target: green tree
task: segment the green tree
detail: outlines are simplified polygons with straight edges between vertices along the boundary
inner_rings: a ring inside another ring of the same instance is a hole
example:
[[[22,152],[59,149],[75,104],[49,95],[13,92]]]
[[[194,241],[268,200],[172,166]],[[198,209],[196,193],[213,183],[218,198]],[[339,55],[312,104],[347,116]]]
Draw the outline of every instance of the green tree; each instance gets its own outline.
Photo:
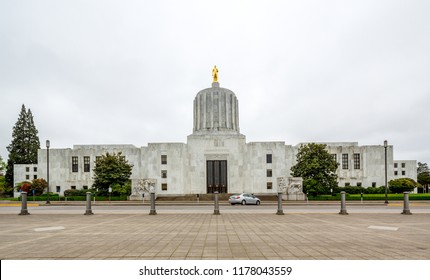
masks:
[[[400,179],[390,180],[389,183],[389,188],[392,193],[402,193],[406,191],[408,192],[413,191],[415,187],[418,187],[418,184],[413,179],[409,178],[398,178]]]
[[[4,176],[4,173],[6,169],[6,164],[3,160],[2,156],[0,154],[0,176]]]
[[[417,179],[418,183],[422,185],[423,187],[424,192],[428,192],[429,184],[430,186],[430,170],[428,167],[427,163],[424,163],[418,162],[417,175]]]
[[[130,178],[133,165],[129,164],[128,162],[122,154],[123,153],[114,154],[116,153],[111,154],[107,153],[96,160],[94,170],[94,181],[93,188],[98,188],[99,193],[102,195],[107,195],[109,187],[112,187],[116,194],[124,193],[123,186],[130,186]],[[127,195],[131,193],[131,187],[128,187]]]
[[[303,182],[304,192],[309,192],[310,195],[315,195],[329,193],[330,189],[334,189],[338,187],[336,171],[338,167],[338,164],[331,154],[327,151],[327,145],[323,144],[309,143],[301,146],[300,147],[297,154],[297,163],[291,169],[291,175],[295,177],[303,177]]]
[[[14,164],[37,164],[37,153],[40,148],[40,143],[38,135],[38,131],[35,126],[32,113],[30,109],[26,110],[25,105],[23,104],[17,121],[12,132],[12,142],[7,148],[9,155],[7,163],[6,179],[6,183],[9,187],[13,187],[13,181]]]

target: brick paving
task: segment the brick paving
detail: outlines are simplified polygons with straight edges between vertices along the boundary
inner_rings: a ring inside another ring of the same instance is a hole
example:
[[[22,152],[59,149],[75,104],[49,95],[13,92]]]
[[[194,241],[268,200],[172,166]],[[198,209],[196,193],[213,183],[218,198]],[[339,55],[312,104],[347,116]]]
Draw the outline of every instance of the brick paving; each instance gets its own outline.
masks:
[[[345,215],[322,213],[287,213],[282,216],[264,213],[226,213],[219,215],[191,213],[167,213],[155,215],[128,214],[98,214],[86,216],[81,214],[50,214],[21,216],[10,214],[0,214],[0,259],[99,259],[150,259],[191,260],[218,259],[274,259],[278,260],[287,259],[305,260],[310,259],[359,260],[366,259],[403,260],[430,259],[430,214],[403,215],[388,213],[360,213]],[[379,226],[381,229],[372,229],[368,226]]]

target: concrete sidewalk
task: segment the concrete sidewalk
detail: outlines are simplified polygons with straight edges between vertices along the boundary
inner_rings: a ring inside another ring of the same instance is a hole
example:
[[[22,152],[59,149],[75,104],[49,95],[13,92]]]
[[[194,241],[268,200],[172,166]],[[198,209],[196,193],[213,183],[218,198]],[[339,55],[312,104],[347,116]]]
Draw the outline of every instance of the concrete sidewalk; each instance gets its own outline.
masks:
[[[182,259],[334,259],[338,260],[383,259],[391,260],[430,259],[430,214],[403,215],[378,213],[354,214],[347,215],[312,213],[289,213],[282,216],[260,213],[228,213],[220,215],[189,213],[159,214],[154,216],[138,214],[98,214],[92,215],[56,214],[20,216],[0,213],[0,259]]]

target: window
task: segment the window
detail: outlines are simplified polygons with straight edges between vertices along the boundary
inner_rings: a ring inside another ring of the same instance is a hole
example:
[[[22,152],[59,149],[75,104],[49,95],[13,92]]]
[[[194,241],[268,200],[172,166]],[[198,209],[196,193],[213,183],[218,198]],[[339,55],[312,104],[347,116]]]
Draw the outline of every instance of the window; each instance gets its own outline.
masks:
[[[401,164],[403,169],[404,168],[406,167],[406,163],[403,163]]]
[[[161,173],[161,178],[167,178],[167,170],[162,170]]]
[[[397,176],[398,175],[398,171],[394,171],[394,175]]]
[[[360,154],[356,153],[353,154],[354,164],[354,169],[360,169]]]
[[[34,167],[33,170],[35,172],[37,172],[37,167]]]
[[[26,167],[26,172],[29,172],[30,170],[30,168],[28,167]]]
[[[267,182],[267,189],[272,189],[273,185],[272,182]]]
[[[267,169],[266,172],[267,177],[272,177],[272,169]]]
[[[72,172],[78,172],[78,158],[77,156],[73,156],[72,159]]]
[[[394,168],[398,168],[398,163],[394,163]]]
[[[61,192],[61,187],[60,186],[56,186],[56,192],[59,193]]]
[[[76,186],[71,186],[72,191],[73,190],[76,190]]]
[[[349,187],[350,185],[349,181],[348,183],[347,181],[345,184],[345,187]]]
[[[161,164],[167,164],[167,155],[161,155]]]
[[[362,185],[362,183],[361,182],[357,182],[357,187],[361,187]]]
[[[348,154],[342,154],[342,169],[348,169]]]
[[[33,179],[37,179],[37,175],[33,175]]]
[[[88,188],[88,186],[84,185],[83,188],[85,190],[89,189]]]
[[[29,180],[30,179],[30,175],[26,175],[26,180]]]
[[[167,184],[166,183],[162,183],[161,186],[161,190],[163,191],[167,191]]]
[[[372,182],[372,187],[376,187],[376,182]]]
[[[402,175],[406,175],[406,172],[404,171],[402,171]]]
[[[266,154],[266,163],[272,163],[272,154]]]
[[[89,156],[85,156],[84,159],[84,172],[90,172],[90,158]]]

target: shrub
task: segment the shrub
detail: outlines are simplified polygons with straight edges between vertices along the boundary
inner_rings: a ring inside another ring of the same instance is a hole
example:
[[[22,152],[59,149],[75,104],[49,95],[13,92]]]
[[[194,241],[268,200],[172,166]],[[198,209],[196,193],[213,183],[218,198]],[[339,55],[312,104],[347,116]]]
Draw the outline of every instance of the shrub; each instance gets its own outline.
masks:
[[[86,196],[86,192],[89,190],[83,189],[78,189],[80,190],[74,189],[69,189],[64,191],[64,196],[70,197],[73,196]]]
[[[418,185],[413,179],[407,178],[400,178],[398,179],[397,179],[389,181],[389,188],[392,193],[398,193],[409,192],[413,190],[414,188],[418,186]]]

